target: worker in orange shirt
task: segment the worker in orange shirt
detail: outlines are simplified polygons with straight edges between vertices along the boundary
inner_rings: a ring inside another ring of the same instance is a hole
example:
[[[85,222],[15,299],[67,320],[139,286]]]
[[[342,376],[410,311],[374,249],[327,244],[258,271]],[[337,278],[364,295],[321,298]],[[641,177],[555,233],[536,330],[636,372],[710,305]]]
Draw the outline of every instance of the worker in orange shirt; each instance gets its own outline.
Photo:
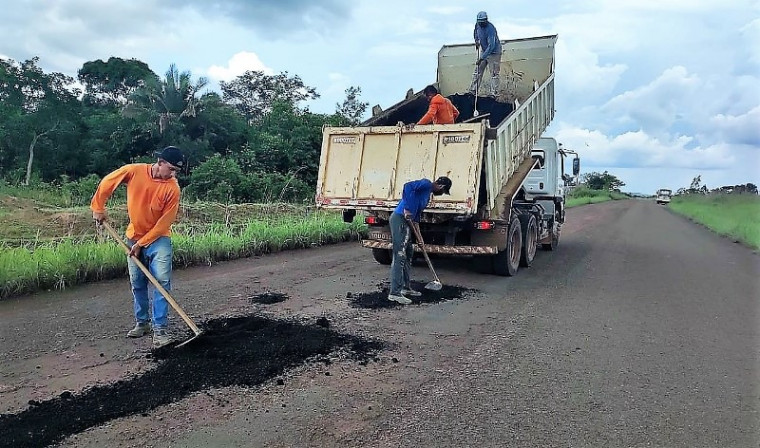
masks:
[[[148,279],[135,263],[132,257],[139,258],[159,282],[167,291],[171,290],[172,259],[173,253],[170,228],[177,215],[180,198],[180,188],[176,178],[176,172],[185,166],[184,157],[180,149],[170,146],[157,154],[157,161],[152,164],[143,163],[126,165],[112,172],[102,179],[91,201],[92,216],[99,224],[107,219],[105,204],[119,184],[127,184],[127,210],[130,221],[126,231],[127,244],[131,249],[128,258],[128,266],[133,297],[136,326],[127,332],[128,337],[138,338],[153,333],[153,347],[165,346],[172,341],[168,333],[168,303],[161,293],[154,288],[151,301],[148,294]]]
[[[434,124],[453,124],[459,115],[459,112],[449,99],[443,97],[433,85],[428,85],[423,91],[430,104],[427,113],[418,121],[417,125]]]

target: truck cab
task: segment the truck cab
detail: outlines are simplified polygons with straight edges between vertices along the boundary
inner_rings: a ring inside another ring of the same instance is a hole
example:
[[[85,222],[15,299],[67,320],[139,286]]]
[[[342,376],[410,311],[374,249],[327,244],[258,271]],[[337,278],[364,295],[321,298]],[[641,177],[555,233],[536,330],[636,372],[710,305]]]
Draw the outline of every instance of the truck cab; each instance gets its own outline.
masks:
[[[580,169],[580,159],[575,151],[567,150],[553,138],[540,138],[535,144],[531,153],[532,157],[537,163],[528,175],[523,185],[524,200],[535,201],[542,205],[550,217],[556,215],[560,223],[564,222],[564,208],[565,196],[569,188],[575,185]],[[575,156],[572,163],[573,176],[565,174],[565,159],[572,154]]]

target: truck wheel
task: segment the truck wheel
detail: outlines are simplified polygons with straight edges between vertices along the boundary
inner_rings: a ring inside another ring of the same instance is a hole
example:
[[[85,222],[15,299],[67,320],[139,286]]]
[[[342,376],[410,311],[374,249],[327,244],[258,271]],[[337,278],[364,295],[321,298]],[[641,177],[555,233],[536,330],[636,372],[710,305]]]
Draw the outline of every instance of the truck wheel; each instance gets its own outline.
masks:
[[[530,267],[532,264],[536,255],[538,235],[536,219],[534,215],[520,215],[520,221],[523,238],[523,242],[522,253],[520,259],[520,266],[526,267]]]
[[[390,249],[386,249],[372,248],[373,259],[380,264],[385,265],[391,265],[392,261],[392,254]]]
[[[492,260],[494,273],[503,276],[513,276],[517,273],[520,264],[521,252],[523,238],[519,219],[515,216],[511,221],[507,233],[507,245],[506,249],[493,256]]]
[[[554,222],[551,222],[550,224],[552,228],[551,233],[551,243],[543,243],[541,247],[545,250],[551,251],[556,250],[559,240],[559,233]]]

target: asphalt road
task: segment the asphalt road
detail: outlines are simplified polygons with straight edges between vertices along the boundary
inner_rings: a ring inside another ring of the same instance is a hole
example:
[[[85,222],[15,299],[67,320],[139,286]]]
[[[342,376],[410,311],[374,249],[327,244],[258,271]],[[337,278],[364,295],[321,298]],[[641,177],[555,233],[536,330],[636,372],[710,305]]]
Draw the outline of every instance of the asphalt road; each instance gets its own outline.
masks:
[[[338,358],[329,366],[304,365],[259,388],[232,387],[200,393],[146,414],[118,419],[66,439],[62,446],[204,446],[629,447],[760,447],[760,256],[648,201],[629,200],[570,209],[557,252],[540,251],[533,266],[510,278],[473,274],[461,260],[434,259],[441,281],[476,290],[464,299],[384,309],[352,308],[345,294],[377,291],[377,284],[387,278],[388,269],[373,262],[370,253],[353,243],[279,254],[176,272],[174,292],[189,314],[200,319],[251,312],[275,318],[328,318],[335,330],[386,341],[388,348],[366,366]],[[23,411],[29,399],[40,400],[137,375],[153,367],[145,357],[150,341],[124,339],[123,333],[131,323],[127,282],[122,280],[0,301],[0,414]],[[251,304],[248,297],[266,291],[284,292],[290,299],[274,305]],[[429,280],[425,265],[418,265],[414,277]]]

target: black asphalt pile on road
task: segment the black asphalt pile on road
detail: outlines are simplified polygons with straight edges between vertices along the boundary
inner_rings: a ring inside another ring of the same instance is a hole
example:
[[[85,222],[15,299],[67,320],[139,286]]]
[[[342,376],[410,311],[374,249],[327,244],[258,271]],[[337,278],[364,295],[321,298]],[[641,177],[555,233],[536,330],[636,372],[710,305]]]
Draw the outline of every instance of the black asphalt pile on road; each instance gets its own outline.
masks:
[[[266,304],[270,304],[279,303],[284,301],[289,298],[286,294],[274,292],[266,292],[248,298],[251,303]]]
[[[465,299],[476,290],[465,288],[460,286],[444,285],[440,291],[432,291],[423,288],[428,283],[412,281],[412,288],[422,293],[421,297],[408,297],[413,301],[412,305],[437,303],[450,300],[461,299]],[[405,306],[388,300],[389,288],[389,283],[383,283],[378,286],[379,290],[374,292],[356,293],[349,292],[346,297],[351,298],[350,305],[356,308],[367,308],[371,309],[384,308],[391,308]]]
[[[245,316],[208,321],[204,326],[204,334],[192,343],[179,348],[165,347],[152,353],[157,363],[155,368],[143,374],[111,384],[89,388],[77,393],[63,393],[60,397],[42,402],[30,402],[30,407],[20,413],[0,415],[0,447],[40,447],[55,443],[69,436],[117,418],[145,413],[203,390],[231,386],[255,386],[281,375],[288,369],[306,363],[320,363],[331,353],[355,360],[364,365],[382,348],[382,343],[335,332],[322,325],[305,325],[295,322]]]

